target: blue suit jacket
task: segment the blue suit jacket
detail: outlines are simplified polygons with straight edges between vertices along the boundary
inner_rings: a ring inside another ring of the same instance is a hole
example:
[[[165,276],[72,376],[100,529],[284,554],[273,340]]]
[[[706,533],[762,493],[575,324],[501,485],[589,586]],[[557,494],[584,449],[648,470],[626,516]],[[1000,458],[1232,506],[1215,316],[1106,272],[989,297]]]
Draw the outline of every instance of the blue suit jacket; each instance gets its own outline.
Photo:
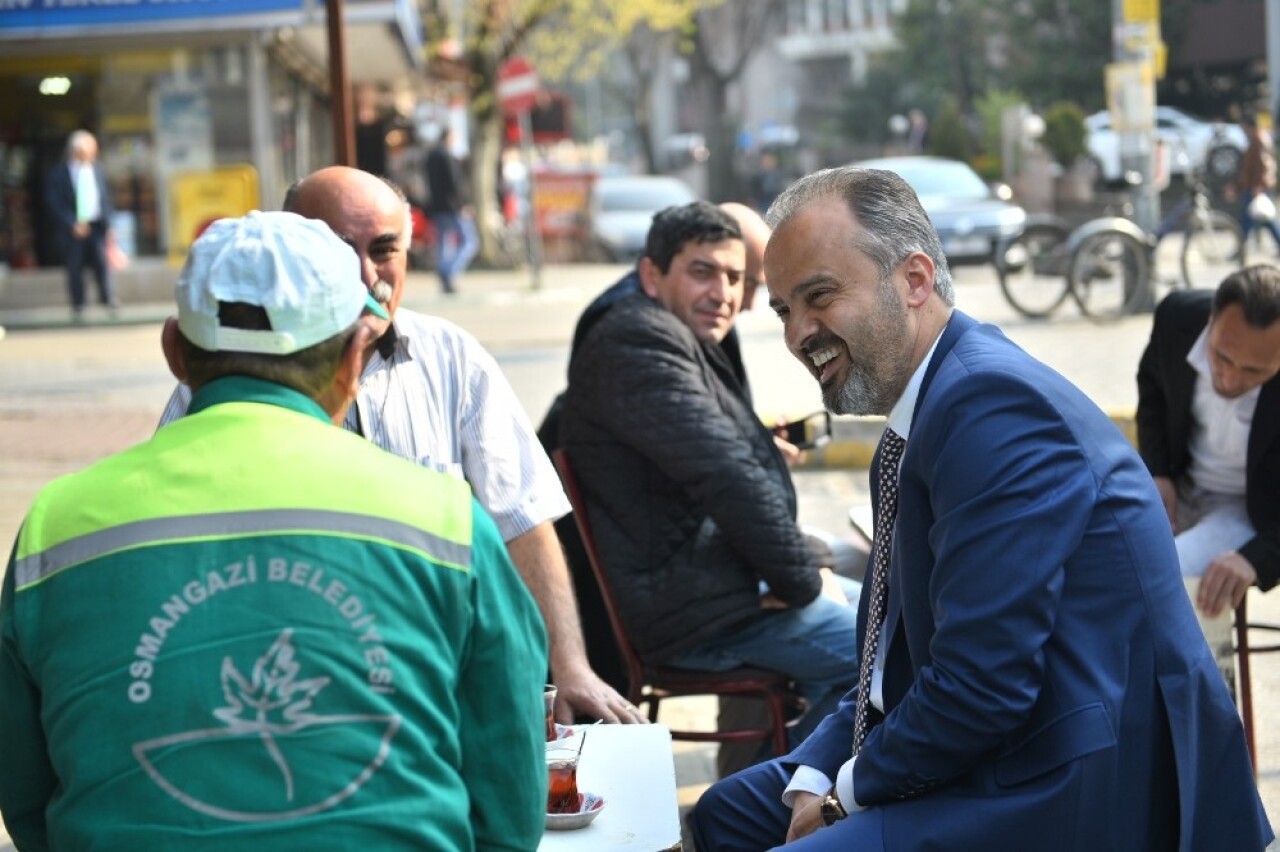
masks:
[[[855,833],[871,819],[885,849],[1262,849],[1273,836],[1259,800],[1238,717],[1197,624],[1179,572],[1169,526],[1149,475],[1130,444],[1099,409],[1060,375],[1028,356],[996,330],[955,312],[927,369],[901,468],[899,513],[892,542],[890,613],[895,619],[883,677],[887,716],[871,731],[854,767],[854,786],[859,803],[875,807],[832,828]],[[854,694],[784,761],[816,767],[833,777],[850,754]]]

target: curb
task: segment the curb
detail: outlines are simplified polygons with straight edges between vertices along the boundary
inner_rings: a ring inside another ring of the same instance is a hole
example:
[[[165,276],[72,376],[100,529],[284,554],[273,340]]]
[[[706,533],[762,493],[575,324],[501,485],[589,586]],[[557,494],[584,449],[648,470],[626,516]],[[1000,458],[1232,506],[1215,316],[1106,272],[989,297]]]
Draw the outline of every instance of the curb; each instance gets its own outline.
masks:
[[[0,311],[0,326],[11,332],[119,327],[160,324],[177,310],[167,306],[125,306],[115,315],[95,314],[92,307],[87,310],[87,316],[78,321],[72,318],[68,309],[55,310],[43,309],[27,309]]]
[[[832,420],[832,439],[824,445],[809,451],[806,459],[795,466],[797,470],[868,469],[884,429],[885,417],[839,417]],[[1133,445],[1137,444],[1136,421],[1132,411],[1107,411],[1111,420]]]

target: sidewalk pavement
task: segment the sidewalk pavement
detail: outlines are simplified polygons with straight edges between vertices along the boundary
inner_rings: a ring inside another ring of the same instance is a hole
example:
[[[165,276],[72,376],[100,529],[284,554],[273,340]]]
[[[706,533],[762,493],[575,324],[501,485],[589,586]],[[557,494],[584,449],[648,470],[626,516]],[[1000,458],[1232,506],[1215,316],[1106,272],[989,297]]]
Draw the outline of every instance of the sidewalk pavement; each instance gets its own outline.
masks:
[[[114,319],[91,305],[84,325],[72,325],[68,308],[58,303],[14,307],[11,300],[0,299],[0,323],[9,333],[0,343],[0,482],[0,539],[12,540],[31,496],[48,480],[149,436],[172,387],[158,347],[160,321],[172,314],[171,281],[141,301],[127,301]],[[617,266],[555,266],[544,270],[542,289],[532,290],[528,273],[470,271],[456,296],[440,295],[434,275],[411,274],[404,306],[450,319],[475,334],[494,355],[536,425],[564,383],[568,342],[581,307],[626,270]],[[1013,340],[1063,373],[1123,423],[1136,405],[1135,370],[1150,327],[1150,315],[1137,315],[1105,326],[1088,322],[1068,303],[1052,321],[1033,322],[1019,317],[1004,302],[989,267],[957,269],[958,308],[1001,327]],[[847,529],[847,508],[869,502],[865,465],[881,427],[876,421],[838,420],[835,439],[795,475],[802,521],[835,531]],[[819,396],[809,373],[783,350],[779,322],[764,305],[739,320],[739,330],[759,412],[764,416],[805,414],[820,408]],[[1270,813],[1280,813],[1280,727],[1266,724],[1280,697],[1280,659],[1267,654],[1253,658],[1254,703],[1258,726],[1260,788]],[[714,778],[714,745],[680,743],[675,747],[681,805],[688,807]],[[715,704],[697,698],[664,702],[662,719],[680,725],[715,725]],[[1249,607],[1253,619],[1280,623],[1280,596],[1251,593]],[[0,852],[7,848],[0,832]]]

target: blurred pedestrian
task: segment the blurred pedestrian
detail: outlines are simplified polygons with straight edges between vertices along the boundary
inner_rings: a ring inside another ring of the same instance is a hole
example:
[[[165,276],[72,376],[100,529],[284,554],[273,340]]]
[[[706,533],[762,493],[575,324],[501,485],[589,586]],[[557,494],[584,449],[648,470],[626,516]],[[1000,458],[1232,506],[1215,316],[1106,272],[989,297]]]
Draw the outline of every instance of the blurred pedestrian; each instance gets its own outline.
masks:
[[[760,155],[759,164],[759,170],[754,180],[755,198],[756,209],[761,212],[765,212],[776,197],[785,187],[785,180],[781,172],[777,155],[771,151],[765,151]]]
[[[445,126],[426,158],[425,168],[428,197],[425,210],[431,219],[436,236],[437,258],[437,271],[444,293],[451,294],[456,291],[457,280],[465,271],[479,248],[479,238],[475,223],[470,184],[462,164],[451,150],[453,130]]]
[[[119,308],[107,256],[112,200],[104,172],[98,160],[98,144],[94,136],[86,130],[76,130],[69,136],[66,147],[66,159],[50,172],[46,185],[47,202],[54,221],[58,243],[62,252],[74,321],[82,321],[86,304],[84,272],[86,265],[94,275],[101,303],[113,314]]]
[[[908,113],[907,147],[910,154],[922,154],[925,150],[928,134],[929,122],[924,112],[917,108],[911,108]]]
[[[1256,226],[1264,227],[1270,233],[1278,252],[1280,252],[1280,228],[1276,221],[1276,208],[1273,198],[1276,182],[1276,162],[1271,134],[1261,128],[1254,114],[1246,114],[1239,123],[1248,141],[1235,182],[1226,188],[1228,199],[1238,196],[1240,203],[1241,245],[1239,259],[1242,266],[1246,261],[1248,236]]]

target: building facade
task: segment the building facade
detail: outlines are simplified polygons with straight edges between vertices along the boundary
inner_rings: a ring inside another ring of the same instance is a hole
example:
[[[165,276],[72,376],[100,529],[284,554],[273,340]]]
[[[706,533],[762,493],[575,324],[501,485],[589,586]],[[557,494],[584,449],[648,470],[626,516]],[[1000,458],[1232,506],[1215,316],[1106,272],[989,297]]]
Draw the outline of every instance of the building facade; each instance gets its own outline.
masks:
[[[234,167],[254,174],[258,207],[276,209],[289,182],[333,160],[324,0],[139,0],[10,0],[0,3],[0,256],[15,270],[60,263],[47,223],[43,191],[49,171],[62,160],[67,136],[79,127],[96,134],[117,213],[112,227],[126,252],[141,256],[168,254],[172,246],[189,244],[192,235],[178,232],[174,192],[181,177]],[[423,52],[420,18],[415,0],[345,0],[348,70],[353,84],[385,82],[417,69]]]

